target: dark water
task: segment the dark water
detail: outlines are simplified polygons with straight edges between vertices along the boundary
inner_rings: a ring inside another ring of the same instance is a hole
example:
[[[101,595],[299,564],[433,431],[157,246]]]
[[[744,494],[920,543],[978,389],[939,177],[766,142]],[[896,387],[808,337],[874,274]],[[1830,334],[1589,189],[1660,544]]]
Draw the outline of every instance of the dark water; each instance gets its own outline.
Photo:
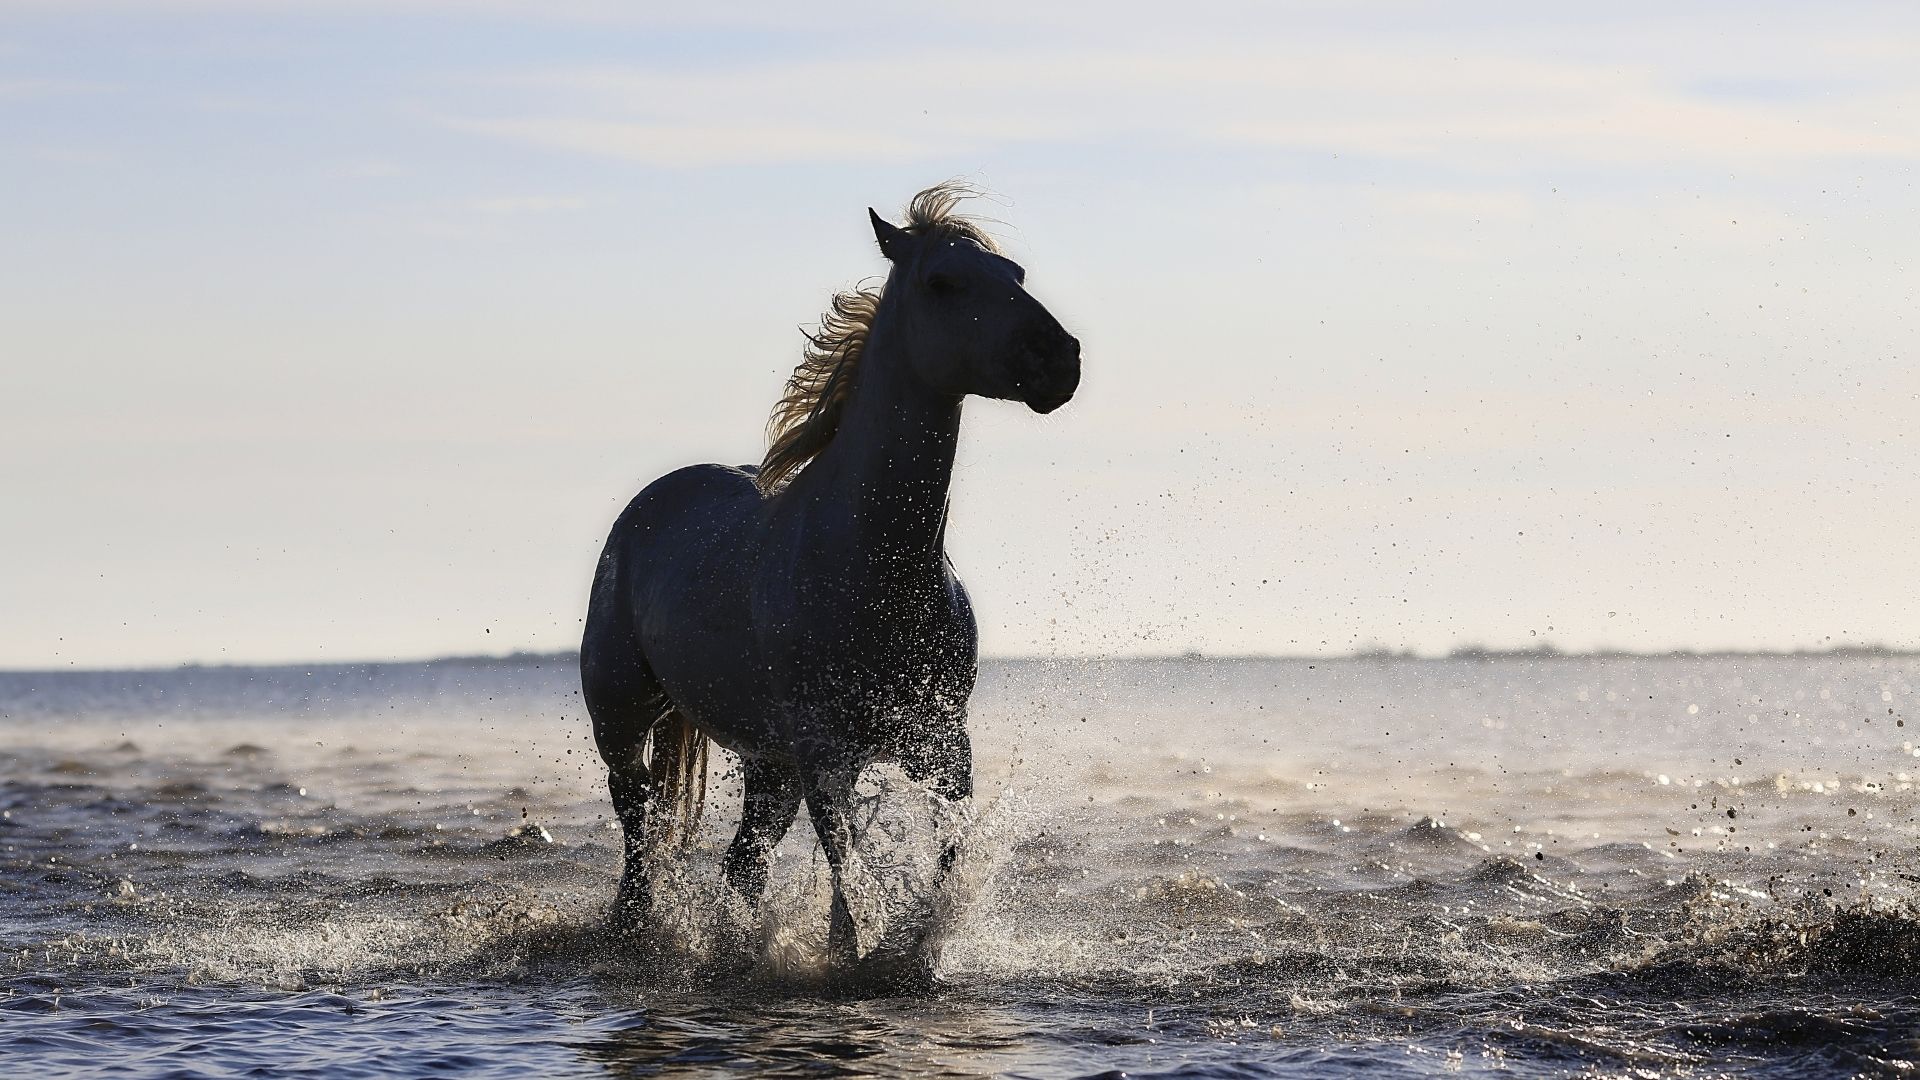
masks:
[[[0,1055],[9,1075],[579,1075],[656,1073],[1233,1076],[1453,1073],[1627,1076],[1912,1075],[1920,1049],[1920,930],[1913,781],[1915,660],[1855,659],[1001,663],[988,665],[975,706],[982,802],[971,822],[938,822],[923,798],[883,771],[870,781],[858,908],[864,942],[883,940],[930,910],[939,984],[911,993],[822,973],[826,875],[804,826],[783,847],[768,908],[750,919],[718,887],[715,867],[737,794],[718,776],[704,843],[664,879],[670,947],[644,951],[601,933],[618,857],[570,669],[536,663],[0,676]],[[967,847],[957,885],[935,897],[924,886],[936,828],[961,829]]]

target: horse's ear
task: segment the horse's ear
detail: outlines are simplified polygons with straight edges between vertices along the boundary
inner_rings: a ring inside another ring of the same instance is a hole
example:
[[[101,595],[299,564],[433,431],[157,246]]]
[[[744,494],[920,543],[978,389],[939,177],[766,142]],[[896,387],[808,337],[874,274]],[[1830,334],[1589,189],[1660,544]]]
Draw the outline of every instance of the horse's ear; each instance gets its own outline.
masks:
[[[898,262],[904,257],[909,249],[911,238],[907,233],[881,218],[873,209],[869,207],[869,215],[876,239],[884,257],[891,262]]]

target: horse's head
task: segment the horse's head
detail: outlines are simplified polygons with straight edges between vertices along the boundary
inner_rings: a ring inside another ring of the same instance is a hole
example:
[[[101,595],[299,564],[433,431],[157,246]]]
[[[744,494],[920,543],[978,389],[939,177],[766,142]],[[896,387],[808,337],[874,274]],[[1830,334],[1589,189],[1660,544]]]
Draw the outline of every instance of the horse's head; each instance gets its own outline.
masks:
[[[871,223],[883,254],[892,265],[885,296],[894,304],[911,363],[920,379],[941,392],[1021,401],[1038,413],[1049,413],[1072,398],[1080,379],[1080,343],[1024,288],[1024,269],[962,233],[937,227],[915,233],[892,225],[870,210]]]

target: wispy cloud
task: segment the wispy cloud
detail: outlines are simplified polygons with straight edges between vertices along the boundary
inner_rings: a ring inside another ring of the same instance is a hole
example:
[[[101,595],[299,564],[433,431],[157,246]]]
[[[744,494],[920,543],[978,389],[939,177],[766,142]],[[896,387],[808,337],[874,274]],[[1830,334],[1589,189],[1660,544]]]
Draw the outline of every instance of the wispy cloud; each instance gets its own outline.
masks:
[[[47,145],[30,148],[26,153],[34,160],[59,165],[82,166],[105,166],[117,164],[122,160],[120,155],[114,151],[100,148],[65,145]]]
[[[107,93],[118,89],[114,84],[94,81],[51,79],[14,79],[0,78],[0,103],[73,96]]]
[[[495,116],[450,116],[445,123],[462,130],[545,147],[674,167],[839,160],[896,161],[1026,141],[1094,141],[1136,138],[1378,156],[1471,167],[1496,154],[1522,154],[1537,162],[1659,163],[1920,157],[1920,133],[1899,121],[1920,98],[1915,86],[1864,82],[1846,95],[1809,95],[1786,103],[1710,92],[1649,67],[1558,62],[1493,52],[1454,54],[1427,49],[1231,47],[1186,52],[1113,50],[943,52],[679,70],[656,68],[545,72],[502,80],[509,101]]]
[[[445,122],[456,129],[539,146],[670,167],[688,167],[836,161],[910,160],[930,155],[935,144],[886,135],[818,127],[786,126],[713,120],[707,122],[653,123],[596,117],[550,116],[495,119],[450,119]]]
[[[465,205],[468,209],[485,214],[535,214],[584,210],[589,204],[586,199],[575,196],[518,196],[479,198],[468,200]]]
[[[388,179],[405,175],[410,171],[403,166],[393,161],[379,158],[366,158],[342,163],[333,169],[333,175],[346,179],[361,180],[375,180]]]

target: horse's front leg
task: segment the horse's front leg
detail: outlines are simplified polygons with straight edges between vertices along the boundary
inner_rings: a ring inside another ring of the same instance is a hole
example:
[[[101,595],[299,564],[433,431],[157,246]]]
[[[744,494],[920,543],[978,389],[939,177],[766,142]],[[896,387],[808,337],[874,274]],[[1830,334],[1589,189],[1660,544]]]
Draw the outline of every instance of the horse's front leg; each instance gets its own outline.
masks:
[[[828,944],[829,963],[835,968],[844,969],[856,963],[859,959],[857,932],[846,897],[848,863],[852,850],[853,834],[850,817],[853,782],[857,770],[842,768],[810,770],[805,779],[805,800],[817,834],[829,864],[832,881],[832,896]]]
[[[942,716],[909,751],[901,755],[900,764],[910,780],[927,786],[930,792],[944,800],[951,807],[970,799],[974,790],[971,746],[963,715]],[[957,834],[948,838],[941,851],[935,882],[936,889],[958,859],[960,838]]]

